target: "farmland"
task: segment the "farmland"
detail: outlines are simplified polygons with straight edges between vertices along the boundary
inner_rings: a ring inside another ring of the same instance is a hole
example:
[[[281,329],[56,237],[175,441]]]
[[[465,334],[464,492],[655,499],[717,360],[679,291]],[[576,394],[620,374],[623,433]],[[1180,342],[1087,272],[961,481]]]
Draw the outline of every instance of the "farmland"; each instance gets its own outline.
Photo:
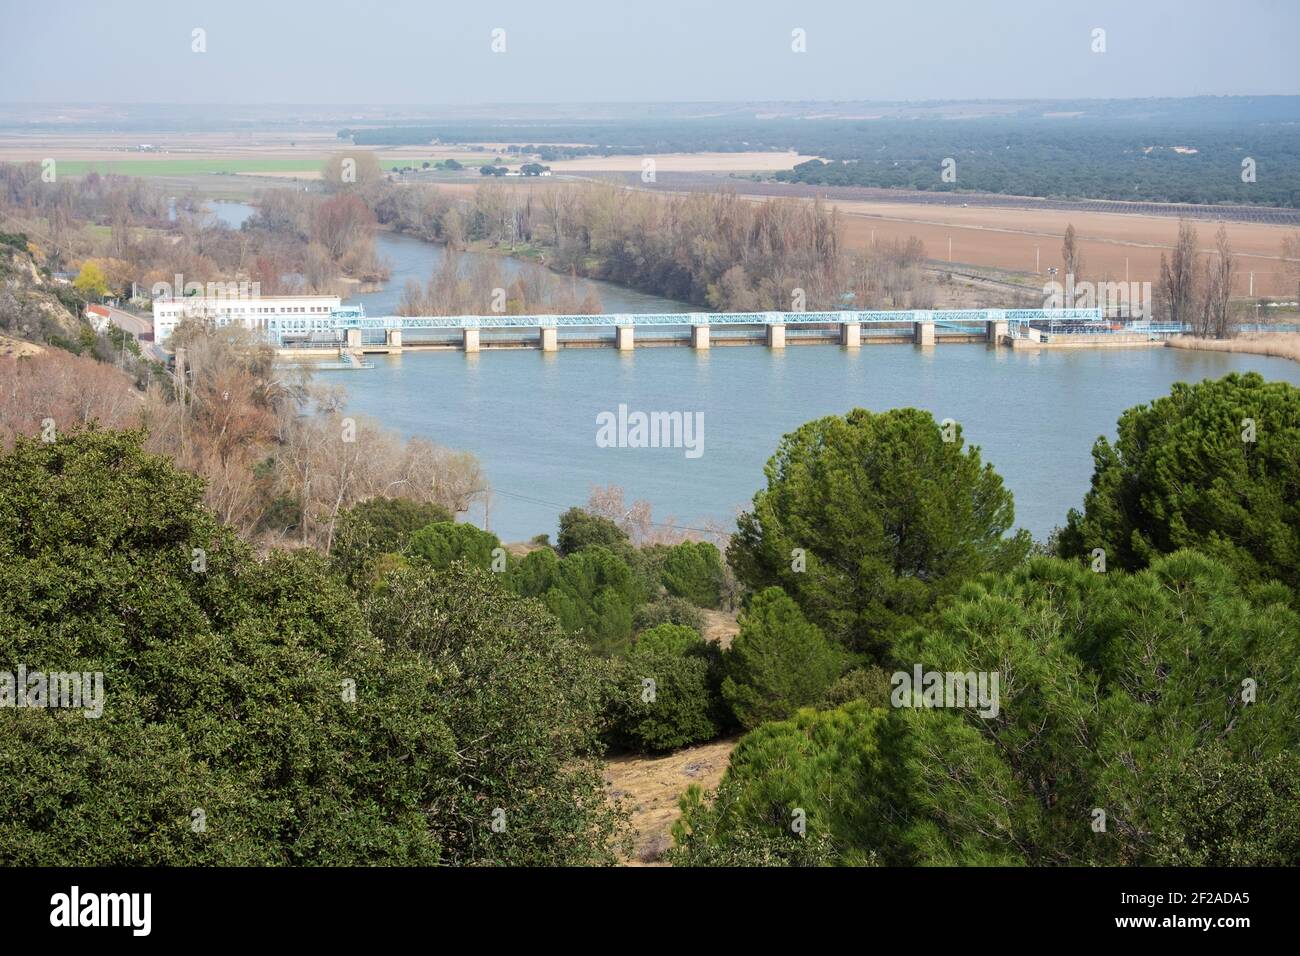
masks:
[[[810,201],[818,196],[842,213],[843,236],[851,246],[918,237],[923,243],[927,257],[941,264],[950,260],[954,265],[1019,273],[1026,283],[1036,283],[1035,262],[1045,278],[1048,268],[1060,266],[1060,244],[1067,225],[1073,224],[1079,234],[1088,278],[1110,280],[1157,281],[1161,252],[1168,252],[1176,238],[1179,218],[1187,218],[1198,226],[1202,248],[1208,250],[1222,221],[1241,264],[1234,293],[1245,296],[1250,289],[1250,273],[1254,273],[1254,294],[1264,296],[1293,296],[1296,280],[1280,257],[1282,240],[1300,228],[1300,212],[1280,209],[1092,201],[1055,201],[987,194],[941,194],[899,190],[765,183],[708,174],[664,171],[649,185],[630,173],[592,175],[637,188],[669,192],[711,192],[724,187],[757,201],[782,196]]]

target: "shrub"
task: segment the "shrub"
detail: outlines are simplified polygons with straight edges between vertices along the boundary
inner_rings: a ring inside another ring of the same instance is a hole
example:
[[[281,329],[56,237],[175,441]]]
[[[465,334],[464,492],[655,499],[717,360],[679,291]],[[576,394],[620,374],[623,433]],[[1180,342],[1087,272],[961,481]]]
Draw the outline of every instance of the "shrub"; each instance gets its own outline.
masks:
[[[791,720],[769,723],[743,737],[733,752],[728,770],[711,801],[695,786],[680,801],[682,815],[673,828],[676,845],[667,856],[674,865],[707,866],[814,866],[844,863],[863,865],[878,862],[873,848],[890,825],[891,810],[880,798],[876,779],[885,760],[881,752],[886,711],[857,702],[833,711],[800,710]],[[793,826],[797,817],[804,829],[801,835]]]
[[[685,599],[698,607],[715,608],[719,605],[724,577],[721,555],[713,544],[706,542],[684,542],[666,550],[660,565],[660,578],[668,594]]]
[[[827,641],[818,627],[807,621],[793,600],[778,588],[770,588],[755,596],[749,609],[741,615],[739,632],[725,656],[722,694],[738,722],[746,728],[753,728],[766,721],[785,718],[801,707],[810,706],[821,700],[837,677],[841,667],[841,654]]]
[[[411,559],[437,569],[445,568],[458,561],[477,567],[487,569],[491,567],[495,554],[501,546],[497,537],[470,524],[447,522],[436,522],[417,531],[411,537],[407,552]]]
[[[634,647],[636,652],[661,651],[684,655],[688,650],[703,645],[703,639],[699,632],[689,627],[669,623],[660,625],[642,632],[637,637]]]
[[[563,557],[590,547],[602,547],[615,551],[628,544],[628,535],[610,519],[592,514],[582,508],[574,507],[563,513],[559,520],[559,531],[557,539],[557,549]]]
[[[1293,753],[1277,753],[1262,761],[1240,762],[1221,746],[1214,745],[1191,752],[1185,763],[1162,765],[1152,791],[1157,823],[1150,849],[1151,861],[1157,865],[1202,867],[1209,866],[1294,867],[1300,859],[1300,757]]]
[[[657,648],[635,649],[619,662],[614,698],[610,703],[615,742],[621,746],[648,752],[665,752],[717,737],[720,731],[717,691],[707,654]]]
[[[411,536],[420,529],[434,523],[452,521],[452,515],[439,505],[396,498],[377,497],[357,504],[341,514],[330,555],[334,566],[353,587],[367,576],[370,565],[380,554],[403,552],[409,545]]]
[[[638,632],[652,628],[664,623],[682,625],[703,633],[705,626],[705,618],[698,608],[683,599],[669,596],[637,608],[634,618],[634,628]]]
[[[457,563],[445,571],[417,568],[390,576],[386,592],[368,605],[371,629],[391,650],[410,650],[430,665],[434,675],[422,691],[439,702],[455,749],[455,779],[435,778],[441,797],[431,814],[445,832],[443,855],[454,862],[569,865],[609,863],[619,818],[607,802],[598,762],[602,662],[592,659],[581,645],[564,634],[536,604],[511,594],[501,586],[501,576]],[[505,810],[506,830],[492,831],[494,809]]]
[[[820,704],[827,707],[837,707],[852,701],[861,700],[874,707],[885,707],[890,705],[891,685],[890,674],[882,668],[874,667],[864,667],[853,669],[842,675],[829,687]]]

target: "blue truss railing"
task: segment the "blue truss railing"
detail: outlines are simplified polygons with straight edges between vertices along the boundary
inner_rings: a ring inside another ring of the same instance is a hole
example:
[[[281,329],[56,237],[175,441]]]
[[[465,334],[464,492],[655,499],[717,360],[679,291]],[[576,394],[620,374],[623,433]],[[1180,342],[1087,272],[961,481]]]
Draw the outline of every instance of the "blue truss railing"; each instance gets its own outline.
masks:
[[[687,313],[542,315],[385,316],[370,317],[340,312],[330,317],[333,329],[389,330],[581,328],[659,326],[684,326],[859,324],[863,325],[923,322],[933,322],[939,325],[965,327],[975,323],[998,321],[1021,324],[1073,320],[1103,320],[1102,309],[1074,309],[841,311],[809,312]]]

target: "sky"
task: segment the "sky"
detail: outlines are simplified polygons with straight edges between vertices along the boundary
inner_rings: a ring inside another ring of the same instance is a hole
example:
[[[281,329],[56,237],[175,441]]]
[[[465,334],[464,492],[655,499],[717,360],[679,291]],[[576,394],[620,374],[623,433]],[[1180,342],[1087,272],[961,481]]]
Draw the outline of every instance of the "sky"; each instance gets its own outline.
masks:
[[[1293,52],[1300,25],[1299,0],[1074,0],[731,0],[493,0],[359,0],[0,0],[0,101],[14,103],[429,104],[1091,98],[1300,93],[1300,61]],[[795,52],[795,30],[803,30],[805,52]],[[1104,52],[1094,51],[1096,30],[1104,30]],[[195,30],[202,30],[205,49],[196,53]]]

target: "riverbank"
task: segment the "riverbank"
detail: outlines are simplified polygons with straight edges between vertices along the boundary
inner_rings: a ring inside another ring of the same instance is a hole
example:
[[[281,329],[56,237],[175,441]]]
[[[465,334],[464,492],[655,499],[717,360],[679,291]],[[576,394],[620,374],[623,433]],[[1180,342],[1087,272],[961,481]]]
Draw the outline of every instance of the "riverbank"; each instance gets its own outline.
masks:
[[[1188,336],[1175,336],[1167,342],[1168,348],[1225,352],[1283,358],[1300,363],[1300,333],[1269,333],[1244,335],[1229,339],[1211,339]]]

